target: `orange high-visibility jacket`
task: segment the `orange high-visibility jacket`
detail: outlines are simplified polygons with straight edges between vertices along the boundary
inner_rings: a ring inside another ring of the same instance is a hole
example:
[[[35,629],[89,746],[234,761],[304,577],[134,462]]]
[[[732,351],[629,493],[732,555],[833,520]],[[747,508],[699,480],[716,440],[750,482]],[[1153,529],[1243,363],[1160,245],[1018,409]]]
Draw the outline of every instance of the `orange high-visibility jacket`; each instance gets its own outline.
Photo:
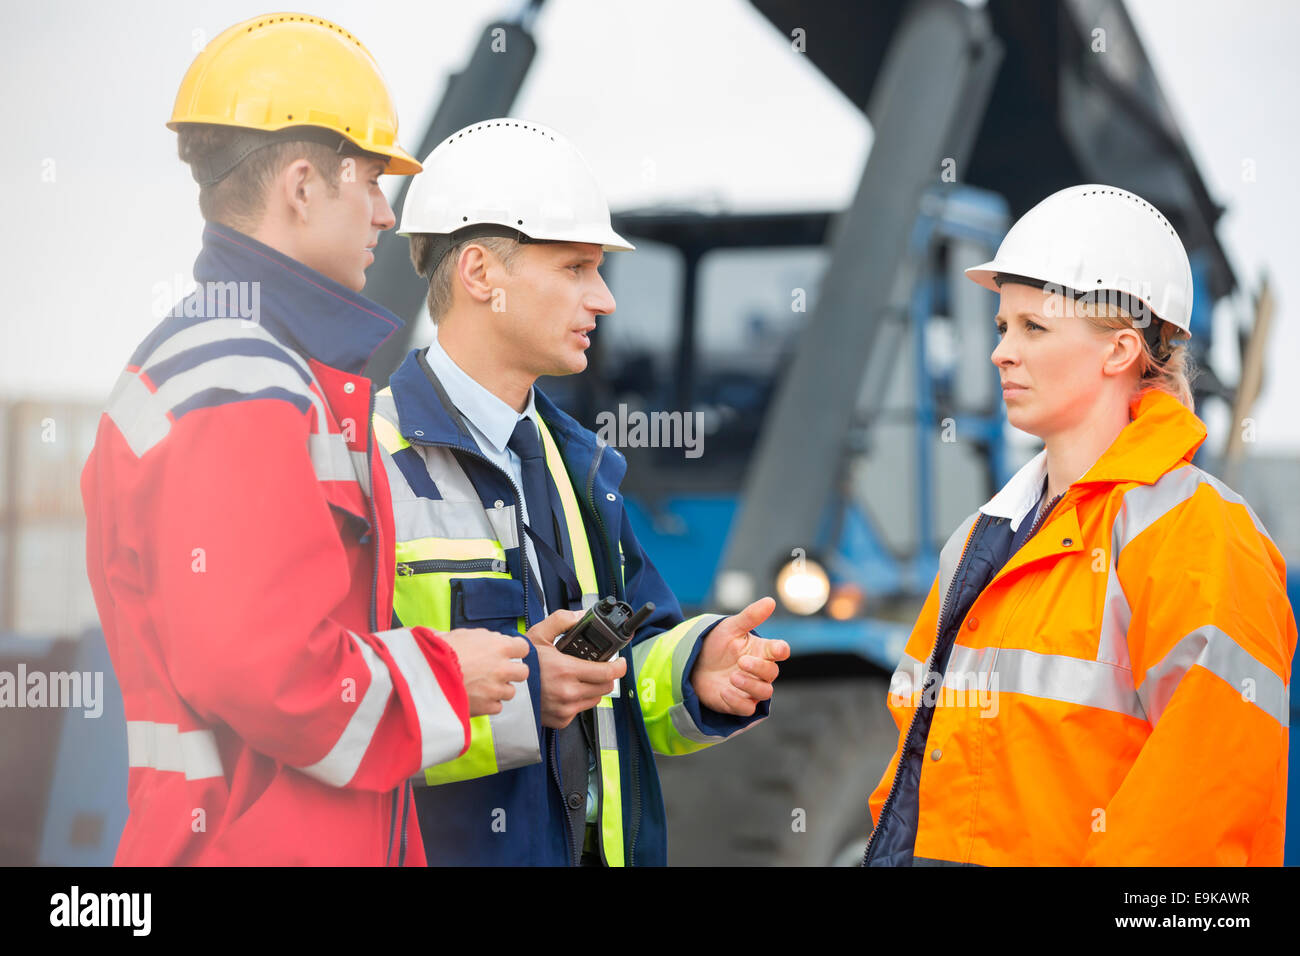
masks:
[[[867,864],[1104,865],[1282,865],[1286,793],[1290,663],[1296,648],[1297,626],[1285,592],[1285,561],[1246,501],[1189,461],[1206,436],[1204,424],[1167,393],[1148,389],[1131,404],[1131,422],[1085,475],[1071,485],[1036,532],[999,569],[976,554],[986,537],[1010,533],[993,501],[963,523],[942,551],[939,571],[892,680],[888,705],[901,733],[895,753],[869,802],[874,825]],[[964,616],[948,602],[965,590]]]

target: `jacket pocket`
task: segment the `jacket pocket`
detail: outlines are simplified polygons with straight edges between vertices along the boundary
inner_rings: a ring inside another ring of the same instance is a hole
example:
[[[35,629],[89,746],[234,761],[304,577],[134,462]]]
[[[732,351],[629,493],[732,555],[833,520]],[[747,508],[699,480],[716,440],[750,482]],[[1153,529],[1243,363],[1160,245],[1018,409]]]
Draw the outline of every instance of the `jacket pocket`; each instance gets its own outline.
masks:
[[[508,584],[510,577],[504,551],[498,542],[487,540],[456,542],[432,539],[420,539],[415,541],[398,543],[394,596],[394,611],[404,626],[422,626],[442,631],[465,626],[466,616],[458,586],[453,593],[453,586],[465,581],[490,580]],[[492,616],[503,620],[505,612]],[[476,622],[471,626],[482,627],[486,625]],[[476,609],[471,598],[471,613]],[[512,625],[508,633],[515,633]]]
[[[520,623],[524,615],[524,592],[522,582],[506,577],[467,577],[450,580],[451,627],[481,628],[511,635],[520,633]]]

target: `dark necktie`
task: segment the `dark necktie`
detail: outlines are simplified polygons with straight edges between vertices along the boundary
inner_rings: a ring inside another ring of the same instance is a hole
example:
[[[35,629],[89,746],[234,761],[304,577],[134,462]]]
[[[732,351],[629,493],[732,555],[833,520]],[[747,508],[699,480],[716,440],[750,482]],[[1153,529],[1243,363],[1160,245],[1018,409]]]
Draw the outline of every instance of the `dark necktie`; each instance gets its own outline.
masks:
[[[560,554],[556,534],[554,511],[552,507],[548,472],[536,425],[526,417],[519,420],[507,445],[520,459],[523,488],[529,518],[528,525],[540,541],[534,541],[537,558],[535,572],[543,588],[548,612],[569,608],[563,582],[548,557],[540,552],[548,547],[556,558]],[[585,833],[588,773],[590,758],[581,718],[586,715],[580,715],[555,734],[554,739],[561,779],[561,795],[577,845],[571,848],[571,862],[577,864]],[[528,552],[524,542],[519,542],[525,556]]]
[[[524,496],[529,517],[528,526],[553,553],[559,553],[555,531],[554,516],[551,504],[547,468],[536,425],[526,416],[518,421],[507,447],[520,458]],[[548,612],[568,608],[562,581],[549,565],[544,555],[538,553],[535,571],[543,590]],[[521,542],[526,556],[527,547]]]

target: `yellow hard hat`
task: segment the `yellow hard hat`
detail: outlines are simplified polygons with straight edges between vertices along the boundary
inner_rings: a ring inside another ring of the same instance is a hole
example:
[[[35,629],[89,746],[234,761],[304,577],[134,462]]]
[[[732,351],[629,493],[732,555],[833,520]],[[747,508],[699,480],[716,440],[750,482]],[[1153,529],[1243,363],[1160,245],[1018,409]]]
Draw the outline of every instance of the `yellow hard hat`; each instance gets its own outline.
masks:
[[[221,178],[256,146],[289,139],[331,140],[342,148],[344,139],[360,150],[389,158],[385,173],[410,176],[421,171],[421,164],[397,144],[398,122],[391,95],[373,57],[357,38],[339,26],[321,18],[303,14],[279,13],[255,17],[230,27],[212,40],[194,60],[182,81],[168,128],[178,130],[183,124],[210,124],[235,127],[273,135],[253,136],[216,166],[203,172],[208,183]],[[320,129],[338,135],[323,138]],[[196,180],[205,181],[196,168]]]

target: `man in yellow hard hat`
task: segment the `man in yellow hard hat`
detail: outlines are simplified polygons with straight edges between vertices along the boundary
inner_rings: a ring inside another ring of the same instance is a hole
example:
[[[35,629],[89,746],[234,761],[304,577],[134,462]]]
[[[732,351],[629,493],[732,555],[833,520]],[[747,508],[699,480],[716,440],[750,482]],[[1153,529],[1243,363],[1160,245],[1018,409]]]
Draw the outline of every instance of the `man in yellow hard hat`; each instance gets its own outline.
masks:
[[[355,291],[361,291],[379,230],[391,228],[396,220],[376,182],[380,173],[413,175],[421,165],[396,143],[397,117],[385,82],[368,50],[345,30],[320,18],[280,13],[256,18],[226,30],[200,53],[183,79],[168,127],[178,132],[178,149],[200,186],[200,207],[204,217],[247,233]],[[300,163],[287,179],[279,175],[293,158]]]
[[[179,151],[197,179],[206,227],[194,272],[198,287],[136,348],[108,402],[81,484],[88,520],[88,568],[105,635],[124,694],[128,741],[130,814],[116,855],[118,864],[418,864],[426,861],[406,780],[423,768],[455,758],[467,748],[470,716],[497,713],[525,675],[526,640],[473,630],[438,635],[425,627],[391,628],[394,522],[388,482],[371,433],[372,385],[361,373],[369,355],[402,324],[393,314],[359,295],[379,232],[395,225],[378,177],[419,172],[420,165],[399,146],[393,102],[370,52],[345,29],[317,17],[276,13],[226,29],[197,57],[183,80],[169,126],[179,133]]]

